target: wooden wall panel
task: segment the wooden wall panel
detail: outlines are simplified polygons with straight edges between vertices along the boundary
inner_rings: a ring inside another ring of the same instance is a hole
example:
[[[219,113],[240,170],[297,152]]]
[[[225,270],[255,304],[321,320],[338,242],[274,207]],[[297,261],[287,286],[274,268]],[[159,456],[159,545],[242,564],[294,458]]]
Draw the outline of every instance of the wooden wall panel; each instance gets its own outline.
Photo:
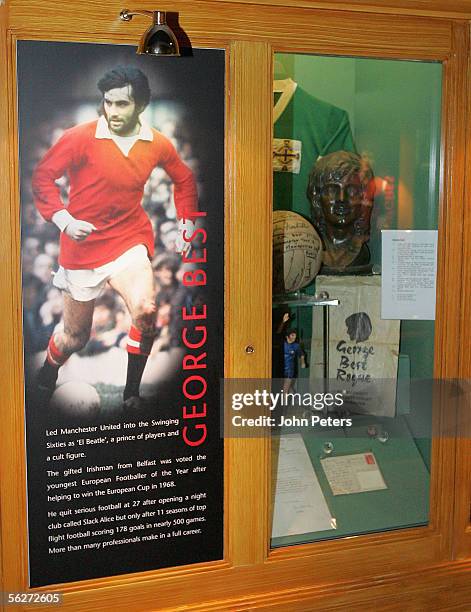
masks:
[[[2,232],[0,243],[0,332],[0,344],[3,348],[0,363],[2,385],[0,393],[1,407],[0,481],[1,485],[0,511],[2,548],[1,563],[1,578],[10,589],[18,589],[25,584],[27,563],[26,538],[26,485],[25,462],[21,331],[22,327],[20,288],[18,185],[16,162],[17,147],[15,115],[14,58],[8,31],[8,4],[0,8],[0,94],[0,225]]]
[[[229,341],[231,358],[228,376],[232,378],[268,378],[270,374],[270,334],[265,333],[271,326],[271,208],[271,155],[272,112],[266,101],[271,95],[271,47],[264,43],[235,42],[231,47],[229,79],[229,182],[230,204],[228,214],[228,261],[227,274]],[[268,522],[268,439],[228,439],[230,469],[228,475],[232,500],[227,518],[230,525],[239,525],[231,538],[230,559],[235,564],[263,562],[267,548]],[[251,532],[249,539],[240,536]],[[249,345],[255,352],[247,352]]]
[[[446,17],[458,19],[471,19],[471,0],[371,0],[271,0],[270,5],[293,7],[304,7],[312,9],[327,9],[337,11],[354,11],[358,12],[411,15],[421,15],[439,17]],[[264,5],[267,0],[238,0],[242,3]],[[218,0],[222,2],[232,2],[232,0]]]
[[[455,501],[455,554],[457,558],[471,558],[471,349],[471,265],[465,265],[461,293],[463,305],[461,316],[460,374],[463,384],[464,395],[462,396],[458,410],[457,440],[458,444],[456,461],[457,469],[457,475]],[[471,196],[471,181],[467,178],[463,200],[464,204],[464,213],[463,230],[466,237],[463,245],[462,260],[468,264],[471,260],[471,208],[469,204]],[[466,138],[467,145],[465,174],[466,178],[471,176],[471,132],[469,103],[471,103],[471,81],[468,80],[467,123]],[[468,56],[468,79],[471,74],[471,58]]]
[[[189,4],[184,0],[164,1],[158,4],[160,9],[179,13],[179,22],[194,44],[215,44],[219,41],[240,40],[269,42],[278,50],[376,56],[390,56],[408,58],[445,58],[451,46],[451,24],[446,20],[404,17],[396,17],[393,21],[389,15],[377,15],[373,18],[368,14],[319,10],[299,9],[197,0]],[[11,6],[11,27],[19,36],[65,40],[72,38],[88,41],[106,41],[134,43],[147,25],[146,20],[137,18],[131,23],[120,22],[118,15],[124,5],[115,0],[100,4],[92,4],[85,0],[63,3],[58,0],[16,0]],[[139,8],[153,9],[156,5],[149,0],[139,2]]]
[[[466,112],[467,93],[463,77],[467,69],[466,49],[469,45],[468,29],[464,23],[456,23],[453,28],[453,52],[444,64],[443,83],[441,169],[440,185],[441,197],[439,217],[439,261],[437,279],[437,296],[435,338],[435,363],[434,376],[439,379],[458,378],[460,370],[460,355],[456,348],[460,342],[460,320],[462,305],[455,295],[460,291],[463,268],[462,263],[464,208],[462,204],[465,186],[465,173],[466,135],[455,118]],[[449,518],[450,507],[448,495],[454,490],[456,441],[455,431],[457,406],[452,401],[444,388],[439,393],[437,410],[434,411],[434,436],[432,447],[431,515],[432,525],[440,525],[444,554],[451,555],[453,543],[453,525]],[[445,436],[440,432],[449,432]]]

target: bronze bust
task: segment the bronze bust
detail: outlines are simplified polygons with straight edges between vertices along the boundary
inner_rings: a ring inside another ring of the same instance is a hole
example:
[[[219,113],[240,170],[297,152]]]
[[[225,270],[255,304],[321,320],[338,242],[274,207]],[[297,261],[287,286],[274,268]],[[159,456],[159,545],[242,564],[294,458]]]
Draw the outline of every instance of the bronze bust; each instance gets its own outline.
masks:
[[[366,159],[355,153],[339,151],[318,159],[311,171],[306,195],[311,202],[313,223],[322,238],[324,247],[322,272],[331,274],[364,273],[371,271],[369,250],[366,244],[369,238],[371,213],[374,199],[374,176],[371,167]]]

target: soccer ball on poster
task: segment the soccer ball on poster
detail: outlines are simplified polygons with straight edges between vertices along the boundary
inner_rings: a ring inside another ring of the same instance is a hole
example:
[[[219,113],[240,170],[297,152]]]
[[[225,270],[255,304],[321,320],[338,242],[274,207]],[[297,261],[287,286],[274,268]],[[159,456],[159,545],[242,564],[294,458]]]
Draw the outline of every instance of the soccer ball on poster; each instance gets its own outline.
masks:
[[[53,394],[50,404],[51,409],[56,411],[64,416],[71,417],[79,417],[85,419],[92,419],[96,417],[100,411],[101,400],[97,390],[91,385],[87,383],[71,381],[60,385]]]

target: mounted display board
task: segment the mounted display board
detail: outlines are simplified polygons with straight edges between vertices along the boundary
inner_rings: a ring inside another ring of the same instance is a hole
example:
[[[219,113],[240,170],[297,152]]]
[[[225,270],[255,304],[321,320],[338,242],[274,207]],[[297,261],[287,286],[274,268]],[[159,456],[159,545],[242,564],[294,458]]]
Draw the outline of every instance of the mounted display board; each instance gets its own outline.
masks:
[[[218,429],[218,379],[223,376],[223,250],[224,51],[195,49],[193,56],[174,64],[136,57],[133,47],[83,44],[22,41],[18,43],[18,98],[19,102],[24,345],[26,400],[30,585],[39,586],[219,559],[223,556],[223,451]],[[178,255],[180,238],[191,248]]]

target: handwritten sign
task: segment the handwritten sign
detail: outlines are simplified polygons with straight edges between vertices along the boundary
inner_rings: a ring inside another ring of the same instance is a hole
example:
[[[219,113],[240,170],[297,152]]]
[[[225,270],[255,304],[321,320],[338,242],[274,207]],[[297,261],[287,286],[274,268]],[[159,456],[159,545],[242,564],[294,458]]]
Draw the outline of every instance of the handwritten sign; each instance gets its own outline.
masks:
[[[388,416],[395,416],[396,385],[399,349],[400,322],[395,320],[382,320],[380,315],[381,295],[381,278],[377,276],[318,276],[316,280],[316,292],[326,291],[331,298],[338,298],[341,305],[329,308],[329,374],[330,384],[347,391],[356,412]],[[323,326],[321,309],[313,309],[313,332],[311,350],[311,377],[318,379],[323,377]]]

